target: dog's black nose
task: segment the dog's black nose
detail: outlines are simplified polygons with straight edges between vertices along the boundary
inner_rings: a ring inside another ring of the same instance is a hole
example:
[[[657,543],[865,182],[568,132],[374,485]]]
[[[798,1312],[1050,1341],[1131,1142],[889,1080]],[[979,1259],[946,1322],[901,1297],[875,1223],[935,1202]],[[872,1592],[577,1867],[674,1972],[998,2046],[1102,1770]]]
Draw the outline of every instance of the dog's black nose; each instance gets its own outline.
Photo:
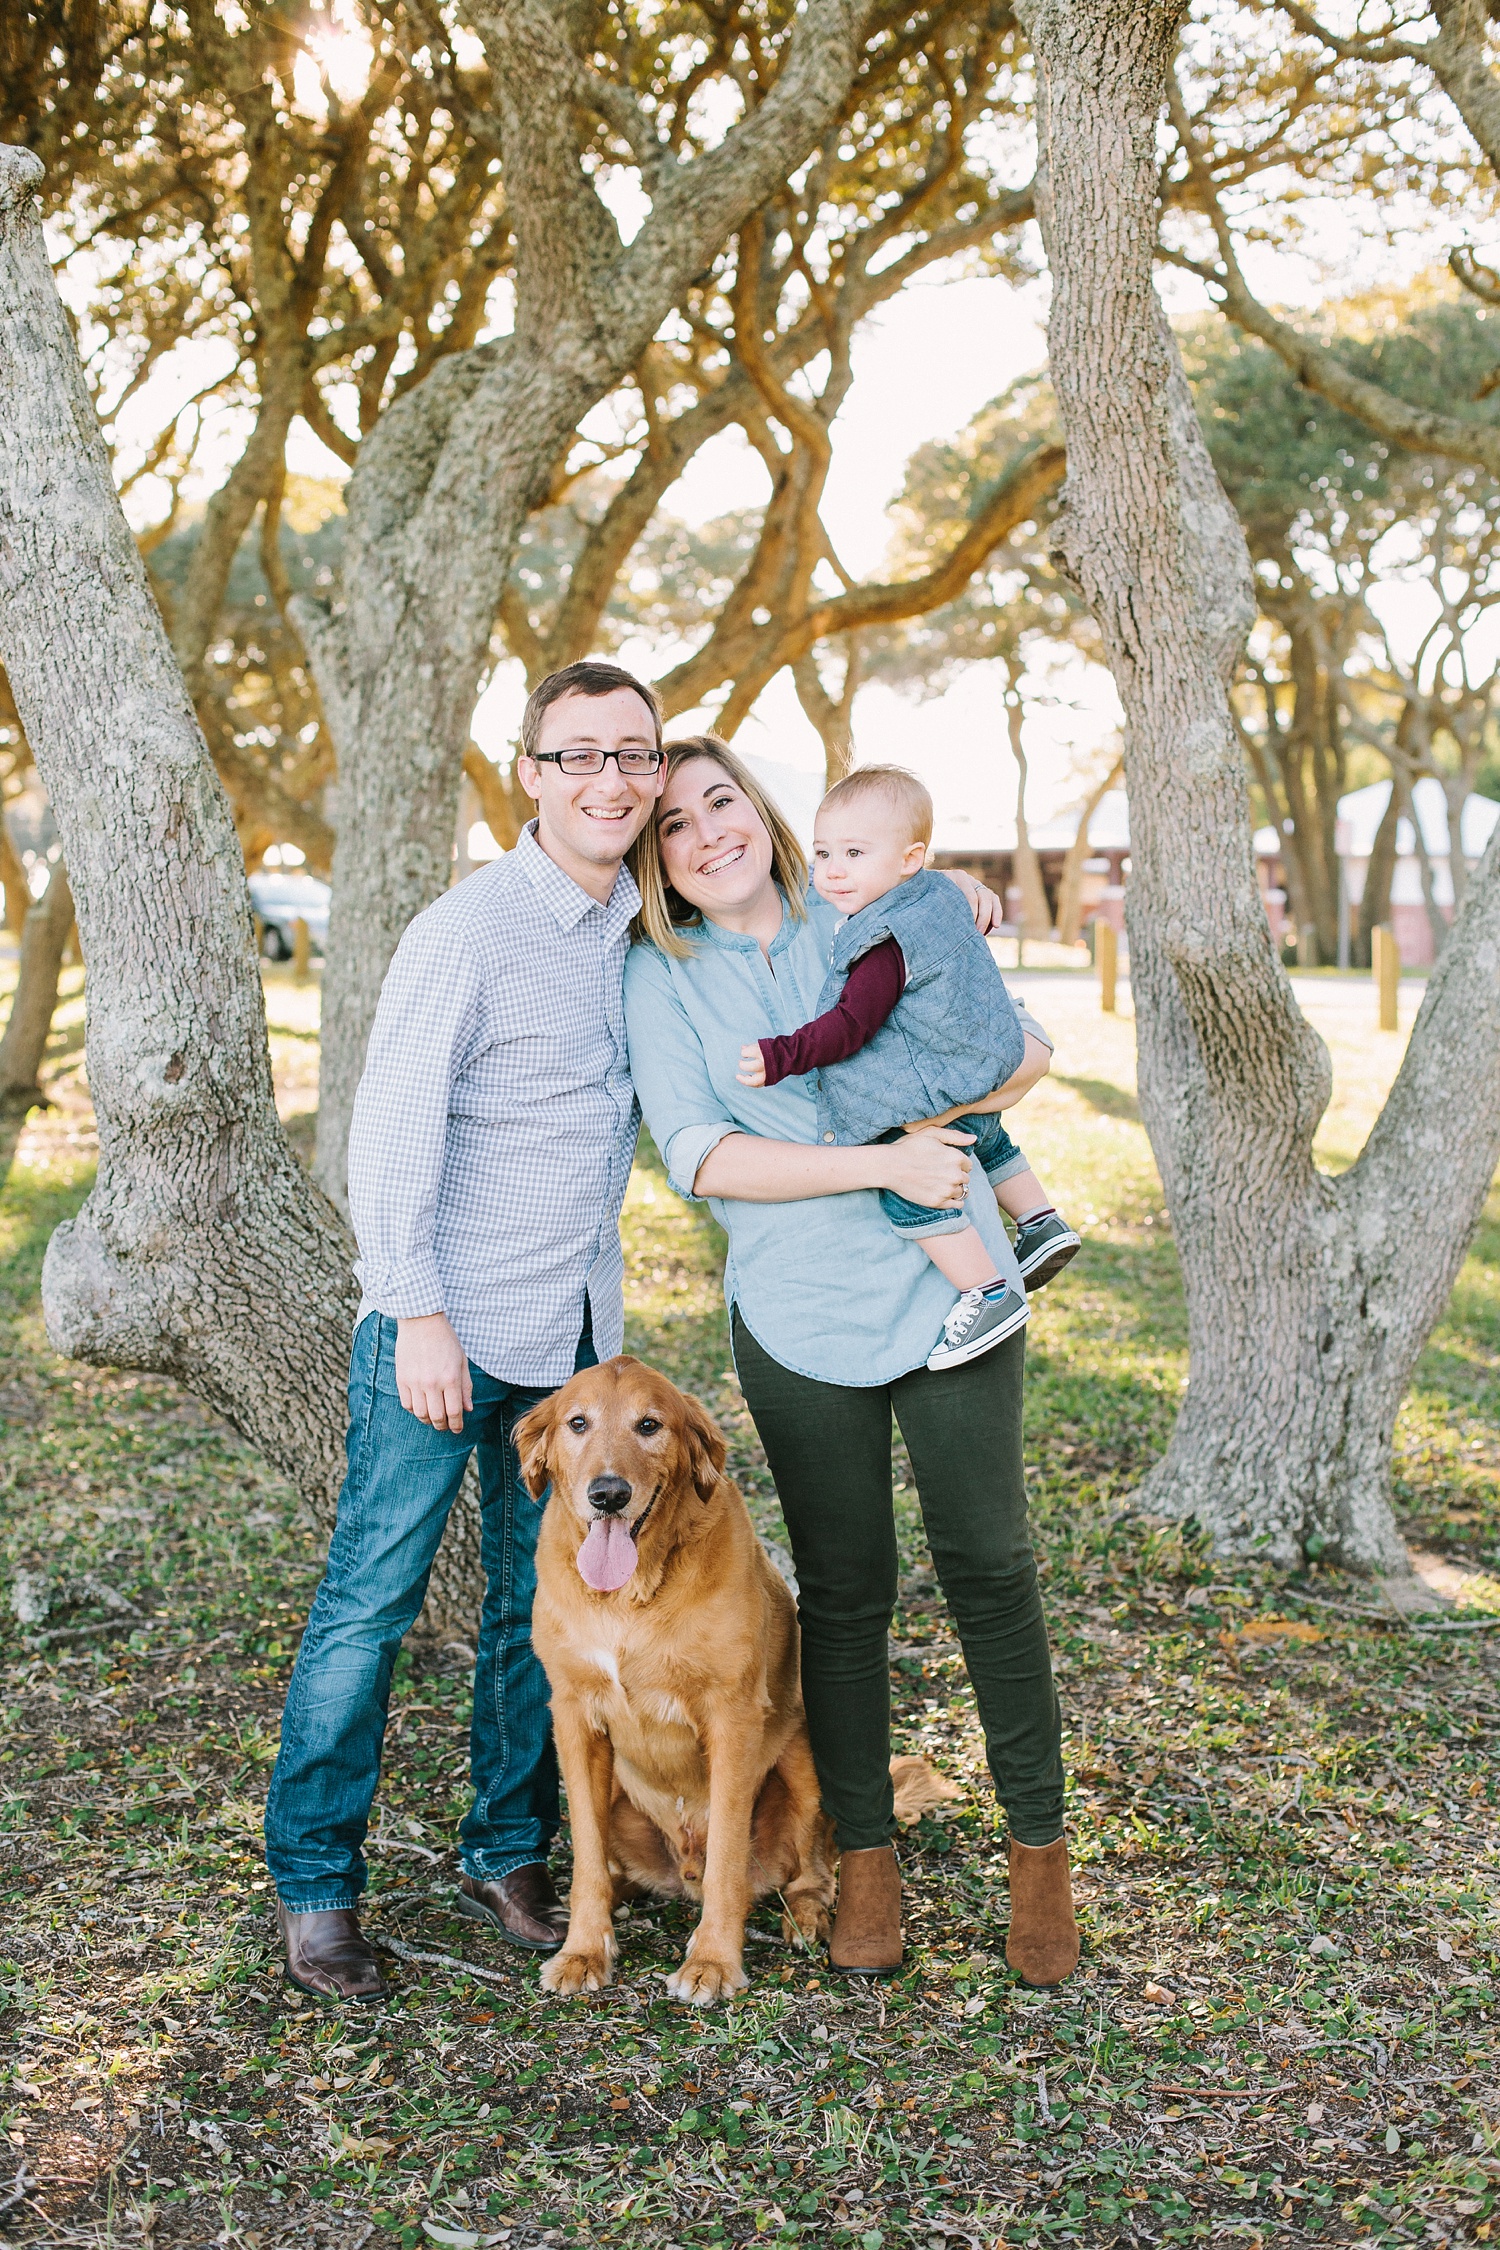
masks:
[[[628,1480],[614,1474],[604,1474],[591,1479],[587,1487],[587,1496],[592,1508],[602,1515],[616,1515],[627,1506],[633,1490]]]

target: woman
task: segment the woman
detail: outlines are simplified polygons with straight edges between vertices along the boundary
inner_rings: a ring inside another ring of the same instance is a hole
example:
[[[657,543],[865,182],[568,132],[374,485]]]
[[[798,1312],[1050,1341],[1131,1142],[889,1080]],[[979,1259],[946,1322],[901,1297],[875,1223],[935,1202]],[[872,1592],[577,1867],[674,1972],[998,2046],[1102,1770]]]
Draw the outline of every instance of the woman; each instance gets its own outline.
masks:
[[[1011,1925],[1006,1956],[1026,1983],[1050,1987],[1071,1971],[1079,1950],[1065,1846],[1059,1712],[1027,1523],[1022,1462],[1023,1332],[962,1367],[930,1373],[924,1361],[955,1295],[922,1251],[885,1224],[876,1192],[885,1187],[920,1204],[963,1206],[1013,1287],[1021,1284],[993,1195],[981,1175],[971,1193],[965,1134],[938,1127],[870,1148],[819,1145],[815,1097],[804,1077],[750,1090],[736,1077],[743,1042],[793,1029],[815,1014],[836,916],[808,886],[802,849],[742,763],[712,735],[671,746],[656,822],[637,840],[633,866],[644,902],[624,978],[631,1067],[646,1118],[678,1192],[706,1199],[730,1238],[726,1280],[737,1374],[776,1482],[799,1576],[803,1688],[813,1752],[841,1851],[840,1897],[829,1950],[835,1967],[859,1975],[893,1975],[903,1956],[890,1770],[888,1634],[898,1580],[889,1452],[893,1409],[911,1455],[935,1566],[958,1627],[1010,1836]],[[1046,1042],[1028,1035],[1026,1064],[985,1106],[1014,1101],[1047,1067]]]

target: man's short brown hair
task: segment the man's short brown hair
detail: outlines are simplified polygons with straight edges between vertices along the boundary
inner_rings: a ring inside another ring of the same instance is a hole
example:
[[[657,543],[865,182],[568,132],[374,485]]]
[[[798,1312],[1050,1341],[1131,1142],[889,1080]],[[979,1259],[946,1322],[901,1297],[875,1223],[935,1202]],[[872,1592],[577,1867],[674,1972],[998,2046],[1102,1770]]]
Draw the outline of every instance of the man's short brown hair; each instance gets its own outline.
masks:
[[[651,714],[656,748],[662,747],[662,711],[656,691],[620,666],[606,660],[583,659],[566,666],[544,678],[528,697],[521,724],[521,748],[525,754],[534,756],[540,735],[542,718],[547,709],[567,696],[603,697],[623,688],[636,693]]]
[[[930,845],[934,822],[933,800],[925,785],[909,770],[893,764],[875,764],[857,767],[827,791],[819,810],[836,803],[847,806],[864,797],[876,798],[905,826],[909,842]]]

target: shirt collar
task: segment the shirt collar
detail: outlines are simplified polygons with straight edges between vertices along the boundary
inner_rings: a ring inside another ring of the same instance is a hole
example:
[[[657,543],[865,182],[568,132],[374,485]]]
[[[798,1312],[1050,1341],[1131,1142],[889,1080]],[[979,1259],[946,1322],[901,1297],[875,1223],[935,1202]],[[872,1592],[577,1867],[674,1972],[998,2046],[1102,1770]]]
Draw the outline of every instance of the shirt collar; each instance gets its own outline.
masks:
[[[704,915],[697,922],[684,927],[682,934],[692,942],[701,940],[724,950],[748,954],[761,951],[760,941],[752,935],[732,930],[717,924]],[[769,949],[772,959],[783,952],[806,926],[805,922],[799,922],[787,911],[784,896],[781,926]]]
[[[539,898],[563,929],[572,931],[593,909],[603,912],[605,932],[612,936],[624,927],[639,909],[641,896],[627,867],[621,863],[609,900],[602,906],[549,857],[536,840],[536,819],[523,826],[514,851],[518,863],[530,881]]]

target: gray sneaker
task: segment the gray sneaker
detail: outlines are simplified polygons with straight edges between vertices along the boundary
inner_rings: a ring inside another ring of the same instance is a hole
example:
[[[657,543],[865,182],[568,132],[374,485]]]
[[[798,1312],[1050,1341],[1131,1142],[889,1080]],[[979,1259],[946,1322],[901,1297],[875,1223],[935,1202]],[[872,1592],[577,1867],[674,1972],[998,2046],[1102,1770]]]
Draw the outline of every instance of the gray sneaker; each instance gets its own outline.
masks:
[[[1055,1277],[1075,1255],[1081,1246],[1081,1237],[1054,1213],[1034,1224],[1018,1230],[1014,1245],[1018,1266],[1029,1292],[1033,1292]]]
[[[931,1371],[956,1367],[980,1356],[1020,1329],[1029,1319],[1029,1305],[1020,1293],[1007,1287],[1002,1295],[992,1296],[977,1288],[960,1295],[945,1321],[944,1336],[925,1363]]]

